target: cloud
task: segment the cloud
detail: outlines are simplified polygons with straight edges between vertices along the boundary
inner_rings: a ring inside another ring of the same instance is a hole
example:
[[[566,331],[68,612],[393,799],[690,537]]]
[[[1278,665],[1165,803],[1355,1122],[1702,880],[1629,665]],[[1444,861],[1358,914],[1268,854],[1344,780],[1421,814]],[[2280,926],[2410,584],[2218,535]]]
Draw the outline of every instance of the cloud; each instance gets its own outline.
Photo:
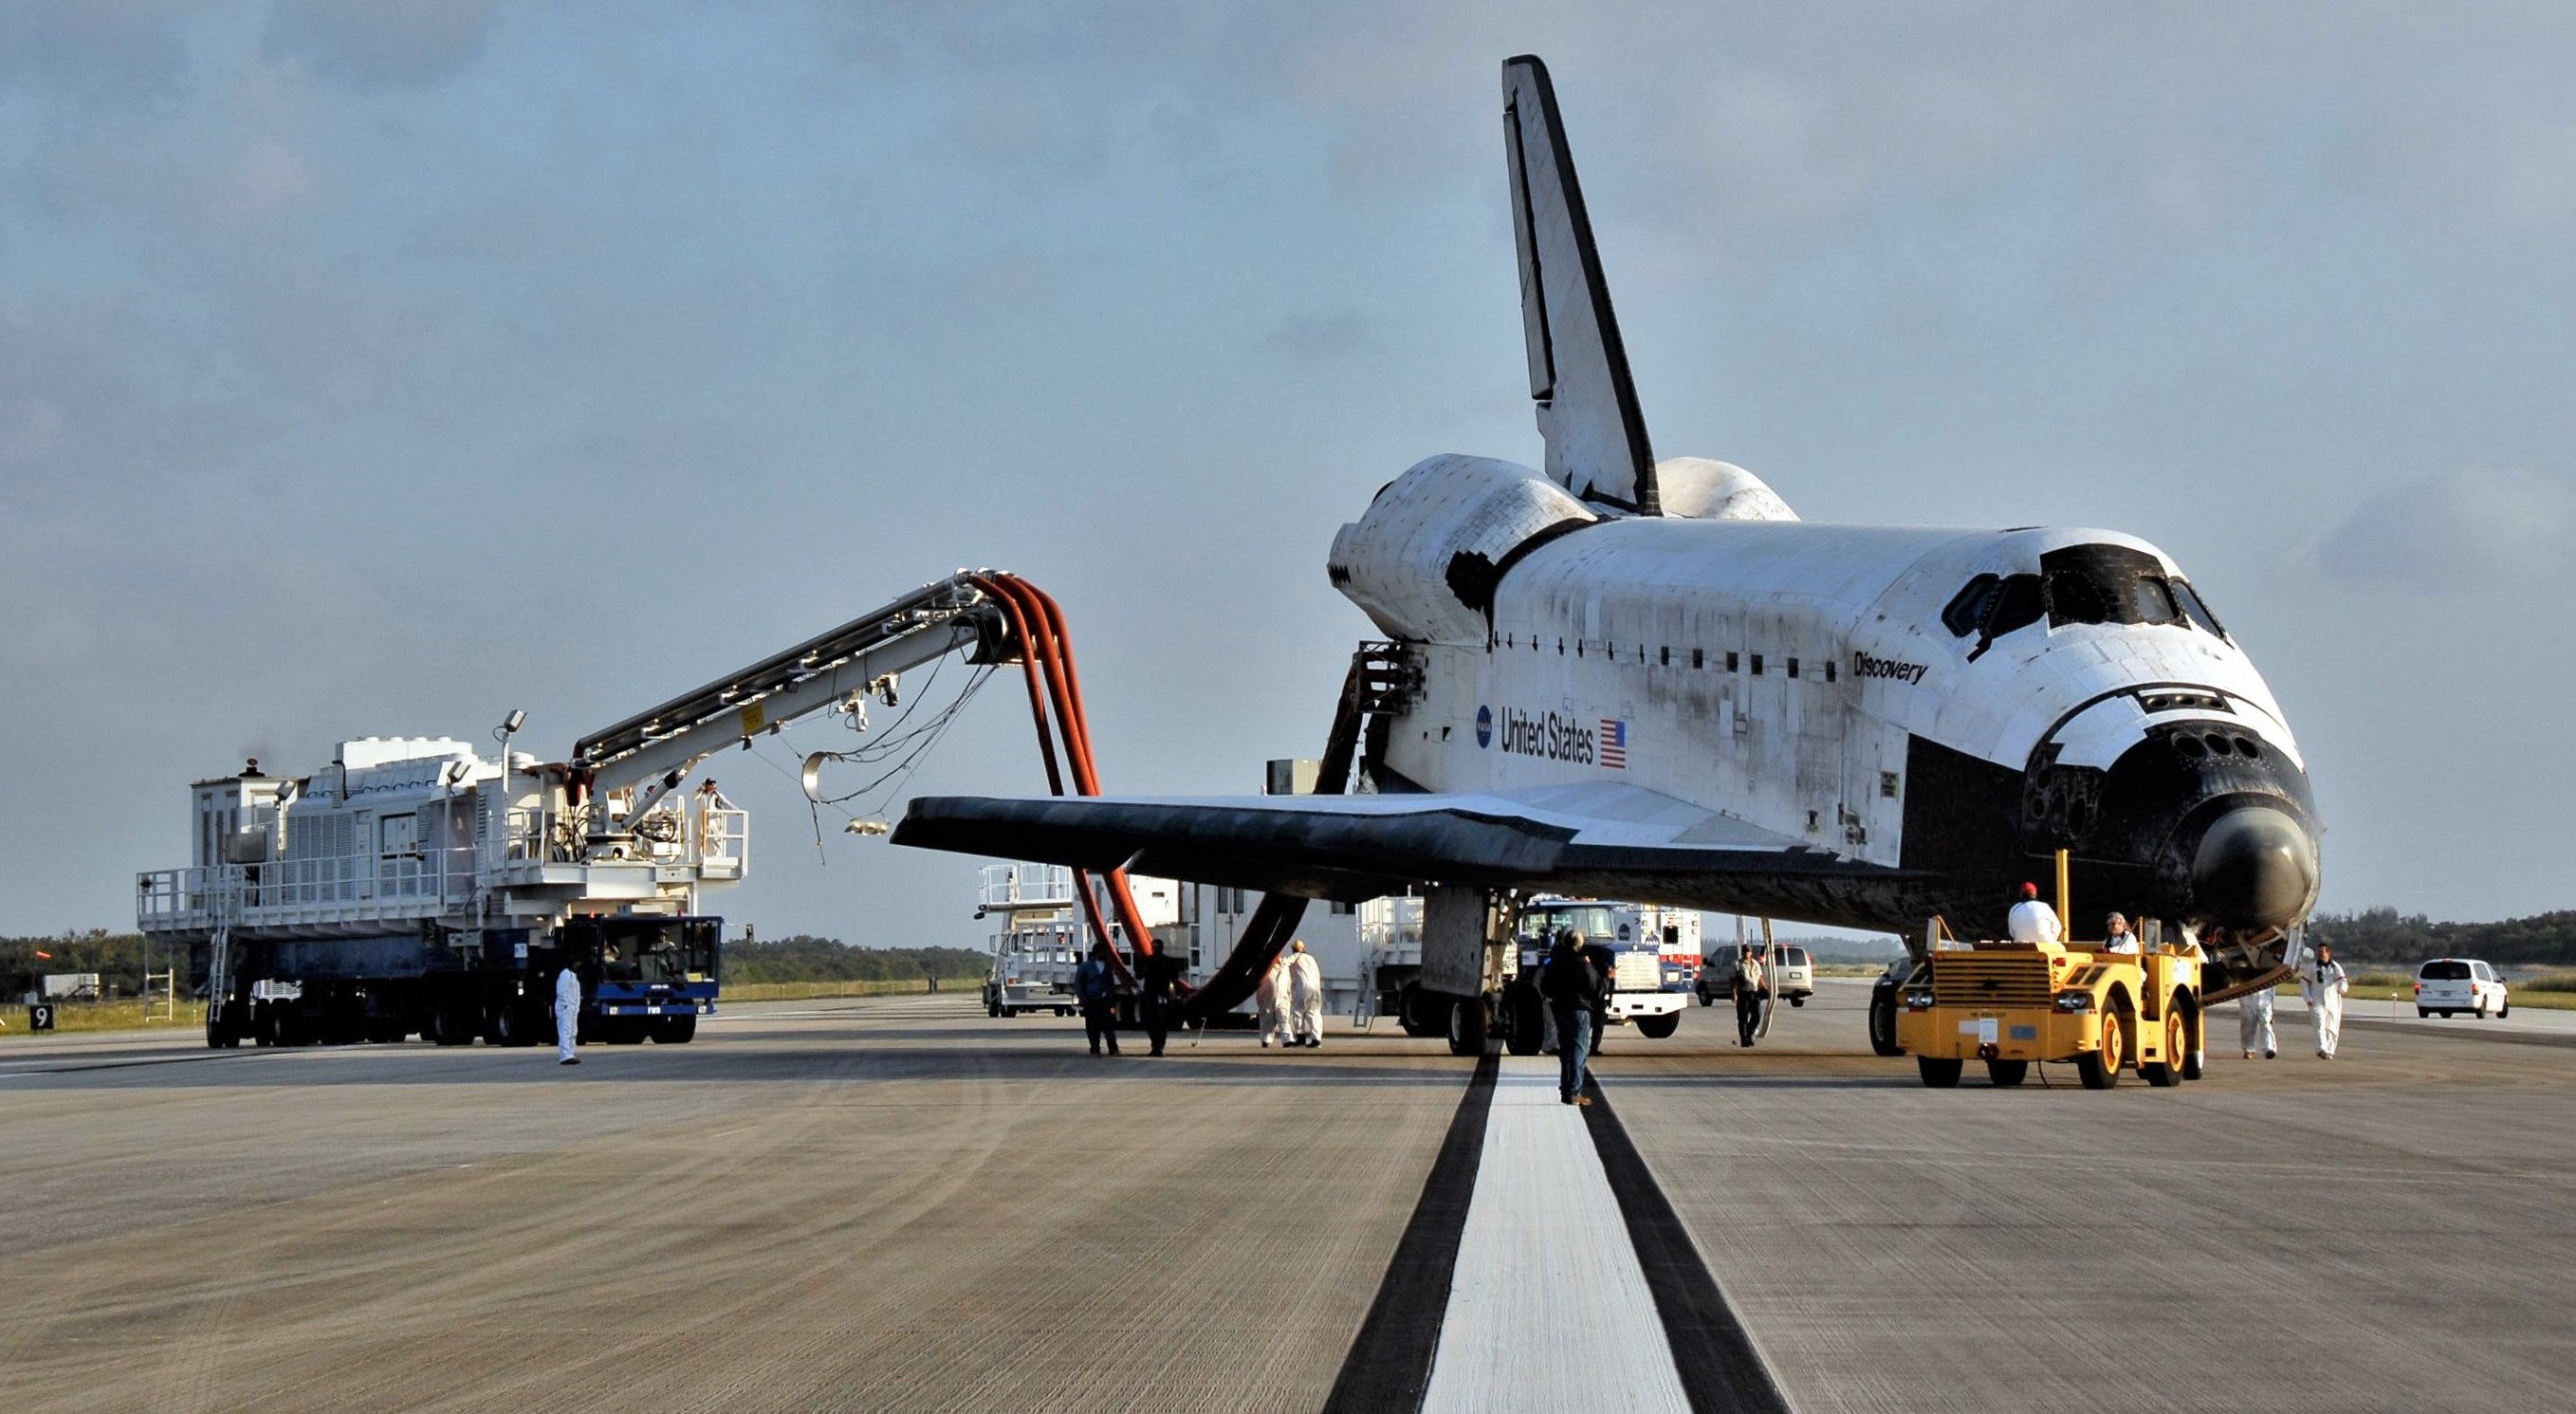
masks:
[[[184,70],[186,54],[178,29],[190,9],[182,0],[96,0],[92,3],[22,3],[0,6],[0,85],[21,78],[41,78],[62,87],[86,87],[110,97],[164,88]]]
[[[316,73],[354,83],[405,86],[432,84],[463,70],[480,56],[492,7],[490,0],[279,0],[263,38],[262,51],[271,58],[300,60]]]
[[[2566,577],[2576,553],[2576,494],[2565,485],[2524,472],[2468,472],[2430,478],[2384,492],[2365,501],[2309,552],[2314,568],[2330,579],[2356,585],[2455,589],[2541,583]]]
[[[1321,362],[1339,358],[1365,349],[1374,342],[1374,327],[1370,319],[1359,311],[1347,309],[1325,313],[1288,316],[1266,334],[1263,341],[1266,347],[1302,361]]]

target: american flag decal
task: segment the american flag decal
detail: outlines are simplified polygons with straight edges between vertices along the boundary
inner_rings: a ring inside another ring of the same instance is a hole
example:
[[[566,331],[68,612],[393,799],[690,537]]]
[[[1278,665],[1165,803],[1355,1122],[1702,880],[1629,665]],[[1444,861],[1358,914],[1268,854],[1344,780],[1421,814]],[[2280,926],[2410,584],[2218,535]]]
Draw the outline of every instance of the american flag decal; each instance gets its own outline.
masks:
[[[1626,756],[1628,725],[1623,719],[1601,719],[1599,762],[1604,767],[1624,770],[1628,766]]]

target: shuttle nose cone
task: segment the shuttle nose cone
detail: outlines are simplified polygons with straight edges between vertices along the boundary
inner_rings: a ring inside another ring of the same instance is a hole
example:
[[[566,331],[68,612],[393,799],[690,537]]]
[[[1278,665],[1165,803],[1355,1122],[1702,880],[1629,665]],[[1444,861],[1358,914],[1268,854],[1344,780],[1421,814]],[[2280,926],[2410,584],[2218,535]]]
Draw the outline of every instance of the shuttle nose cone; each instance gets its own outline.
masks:
[[[2285,812],[2265,806],[2246,806],[2228,811],[2208,828],[2197,849],[2190,869],[2194,904],[2210,913],[2215,921],[2231,928],[2278,928],[2297,920],[2314,895],[2318,877],[2316,848],[2304,829]]]

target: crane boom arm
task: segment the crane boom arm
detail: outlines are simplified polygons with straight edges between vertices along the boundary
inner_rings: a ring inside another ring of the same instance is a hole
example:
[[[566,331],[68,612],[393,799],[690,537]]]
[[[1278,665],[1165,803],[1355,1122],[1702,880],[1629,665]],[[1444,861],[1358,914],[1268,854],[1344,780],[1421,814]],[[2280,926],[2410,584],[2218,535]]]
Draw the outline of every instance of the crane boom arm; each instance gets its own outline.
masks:
[[[595,772],[594,788],[601,792],[645,785],[650,797],[637,801],[638,814],[662,794],[659,781],[719,750],[833,705],[881,678],[907,671],[951,652],[967,650],[983,661],[999,661],[1011,653],[1003,612],[972,579],[989,571],[959,572],[830,630],[579,740],[570,764]]]

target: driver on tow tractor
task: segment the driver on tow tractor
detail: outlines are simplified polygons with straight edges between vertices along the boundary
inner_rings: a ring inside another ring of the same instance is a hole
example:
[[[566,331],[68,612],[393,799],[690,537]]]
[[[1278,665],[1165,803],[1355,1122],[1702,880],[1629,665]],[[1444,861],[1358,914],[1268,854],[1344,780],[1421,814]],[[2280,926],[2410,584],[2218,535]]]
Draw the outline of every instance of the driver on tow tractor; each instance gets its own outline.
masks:
[[[2118,912],[2111,912],[2106,919],[2106,935],[2105,952],[2124,954],[2138,954],[2141,950],[2139,939],[2130,932],[2128,923],[2124,915]]]
[[[2008,934],[2012,941],[2020,943],[2057,943],[2062,935],[2062,925],[2052,907],[2040,900],[2037,884],[2025,881],[2020,887],[2020,902],[2013,905],[2008,916]]]

